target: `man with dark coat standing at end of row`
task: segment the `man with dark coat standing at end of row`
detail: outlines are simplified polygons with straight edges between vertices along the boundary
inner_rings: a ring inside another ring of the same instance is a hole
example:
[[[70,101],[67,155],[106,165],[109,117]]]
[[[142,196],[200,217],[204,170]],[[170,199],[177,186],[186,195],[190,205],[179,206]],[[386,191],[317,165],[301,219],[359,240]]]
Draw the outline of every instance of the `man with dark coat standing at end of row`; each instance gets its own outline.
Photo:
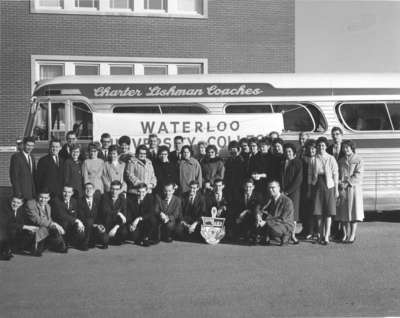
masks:
[[[21,194],[24,199],[28,200],[34,198],[36,194],[35,180],[36,172],[36,167],[34,158],[31,155],[32,149],[33,151],[35,145],[35,141],[34,137],[24,137],[23,142],[23,150],[12,155],[10,165],[10,170],[9,170],[13,193],[16,194]]]

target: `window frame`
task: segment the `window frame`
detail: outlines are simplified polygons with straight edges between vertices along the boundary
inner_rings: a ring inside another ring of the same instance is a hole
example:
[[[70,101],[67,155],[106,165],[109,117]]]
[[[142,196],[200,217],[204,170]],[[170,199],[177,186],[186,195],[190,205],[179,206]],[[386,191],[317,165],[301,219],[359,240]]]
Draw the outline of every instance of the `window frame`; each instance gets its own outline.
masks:
[[[341,101],[337,103],[336,102],[335,108],[337,117],[338,117],[342,125],[348,130],[352,132],[360,134],[360,133],[364,133],[364,134],[368,133],[383,132],[395,132],[396,130],[394,129],[392,121],[389,110],[387,106],[387,101]],[[388,116],[390,127],[391,125],[391,130],[357,130],[353,129],[348,125],[346,120],[344,120],[341,109],[344,104],[356,104],[360,105],[365,104],[384,104],[385,109],[386,111],[386,115]]]
[[[116,15],[154,17],[175,18],[208,19],[208,0],[201,0],[201,14],[197,11],[182,11],[178,10],[177,0],[165,0],[165,8],[157,10],[155,9],[145,9],[144,4],[144,0],[131,0],[130,8],[112,8],[109,0],[98,0],[98,7],[95,8],[91,7],[81,7],[75,6],[75,0],[63,0],[63,5],[59,7],[51,7],[41,6],[39,0],[30,0],[30,9],[31,13],[69,14],[100,15]]]

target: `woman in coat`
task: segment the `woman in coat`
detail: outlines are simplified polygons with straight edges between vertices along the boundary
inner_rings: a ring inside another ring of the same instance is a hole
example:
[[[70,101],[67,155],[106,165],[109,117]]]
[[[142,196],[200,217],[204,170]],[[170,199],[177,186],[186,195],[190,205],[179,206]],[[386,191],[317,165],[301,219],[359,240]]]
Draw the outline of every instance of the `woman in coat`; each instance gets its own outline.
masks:
[[[169,159],[169,151],[168,147],[164,146],[160,146],[158,150],[158,157],[154,164],[154,168],[155,174],[157,181],[157,187],[155,188],[155,192],[161,195],[163,190],[163,186],[171,182],[178,186],[179,181],[178,174],[178,166],[176,162],[171,162]]]
[[[317,218],[318,226],[320,235],[319,242],[323,245],[327,245],[329,242],[332,219],[336,214],[336,200],[339,194],[338,189],[338,166],[334,157],[326,152],[328,145],[328,141],[324,136],[317,139],[317,153],[315,163],[312,173],[312,179],[311,183],[315,186],[314,205],[314,209],[313,213]]]
[[[122,183],[121,193],[125,193],[127,189],[127,186],[124,180],[125,163],[119,160],[118,151],[118,147],[115,145],[111,145],[108,150],[108,160],[105,164],[102,178],[104,186],[104,191],[109,193],[110,189],[111,182],[116,180]]]
[[[296,223],[299,218],[299,210],[300,202],[301,188],[303,176],[303,170],[302,161],[296,157],[296,147],[292,144],[288,143],[284,145],[284,152],[285,158],[282,164],[282,177],[281,181],[283,193],[289,197],[293,201],[294,211],[293,218],[295,229],[296,227]],[[291,238],[294,244],[298,244],[299,242],[296,238],[294,230]]]
[[[82,172],[84,185],[89,182],[93,184],[95,192],[100,192],[101,194],[104,192],[104,188],[102,179],[104,168],[104,160],[97,158],[98,152],[98,145],[94,143],[90,143],[88,147],[89,154],[89,158],[85,160],[82,166]]]
[[[194,158],[192,156],[193,153],[191,147],[186,145],[181,148],[181,155],[182,159],[179,163],[179,180],[181,192],[184,193],[190,190],[190,182],[194,180],[198,182],[202,186],[202,174],[201,167],[198,161]]]
[[[72,186],[74,190],[74,195],[76,198],[80,198],[84,195],[83,188],[82,163],[83,162],[79,159],[80,155],[80,146],[76,144],[72,146],[71,153],[71,157],[67,159],[64,164],[64,180],[65,184]]]
[[[206,149],[206,156],[201,163],[202,174],[204,186],[204,189],[207,190],[207,189],[212,191],[214,182],[214,180],[219,179],[224,179],[225,168],[224,163],[218,155],[217,147],[214,145],[208,145]]]
[[[363,161],[355,152],[355,144],[351,141],[344,141],[342,144],[344,155],[339,160],[339,203],[336,220],[341,222],[344,235],[343,234],[342,242],[349,243],[353,243],[356,237],[357,226],[357,222],[363,221],[364,217],[362,184],[363,170]]]

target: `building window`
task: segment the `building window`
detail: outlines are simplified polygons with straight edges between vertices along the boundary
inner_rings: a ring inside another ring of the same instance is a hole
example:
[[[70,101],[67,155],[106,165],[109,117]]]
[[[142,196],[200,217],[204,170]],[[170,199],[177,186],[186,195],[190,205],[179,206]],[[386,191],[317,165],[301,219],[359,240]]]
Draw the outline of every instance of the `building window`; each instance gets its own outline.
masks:
[[[136,16],[152,16],[174,18],[207,18],[208,14],[208,0],[29,0],[31,3],[31,13],[38,13],[71,14],[90,14]]]
[[[63,76],[64,74],[64,65],[62,64],[43,64],[41,65],[40,66],[40,80],[49,79],[59,76]]]
[[[134,73],[134,69],[133,65],[129,65],[110,65],[110,75],[133,75]]]
[[[133,9],[133,5],[132,0],[110,0],[110,8],[113,9]]]
[[[166,1],[164,0],[144,0],[144,9],[149,10],[166,10]]]
[[[166,75],[168,74],[168,70],[167,65],[145,65],[144,68],[144,75]]]
[[[90,65],[80,64],[76,64],[75,67],[75,75],[99,75],[99,65]]]
[[[41,7],[58,8],[63,8],[63,0],[39,0],[39,6]]]
[[[99,4],[98,0],[75,0],[75,7],[78,8],[92,8],[97,9],[99,8]]]
[[[203,14],[203,0],[177,0],[177,7],[178,11],[192,13]]]
[[[188,64],[186,65],[177,65],[177,74],[183,75],[186,74],[202,74],[201,65],[197,64],[191,64],[193,65]]]

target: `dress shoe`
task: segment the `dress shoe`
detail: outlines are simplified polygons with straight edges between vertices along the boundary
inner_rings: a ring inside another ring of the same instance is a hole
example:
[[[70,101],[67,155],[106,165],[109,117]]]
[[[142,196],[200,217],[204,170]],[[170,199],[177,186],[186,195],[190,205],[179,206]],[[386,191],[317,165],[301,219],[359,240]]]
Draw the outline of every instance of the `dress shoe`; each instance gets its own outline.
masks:
[[[292,243],[293,245],[297,245],[301,242],[300,241],[296,239],[297,240],[293,240],[292,238]]]
[[[142,246],[147,247],[149,247],[151,244],[150,240],[146,238],[142,241]]]
[[[98,247],[101,249],[108,249],[108,244],[104,244]]]
[[[173,241],[172,237],[167,237],[165,240],[165,242],[169,243],[173,242]]]
[[[270,240],[265,238],[262,238],[259,243],[259,245],[263,246],[267,246],[270,245]]]
[[[280,244],[280,246],[283,246],[288,244],[289,238],[288,236],[284,235],[281,237]]]
[[[83,243],[80,247],[80,250],[83,251],[88,251],[89,249],[89,247],[87,243]]]
[[[0,260],[8,261],[14,256],[10,253],[4,253],[0,254]]]

